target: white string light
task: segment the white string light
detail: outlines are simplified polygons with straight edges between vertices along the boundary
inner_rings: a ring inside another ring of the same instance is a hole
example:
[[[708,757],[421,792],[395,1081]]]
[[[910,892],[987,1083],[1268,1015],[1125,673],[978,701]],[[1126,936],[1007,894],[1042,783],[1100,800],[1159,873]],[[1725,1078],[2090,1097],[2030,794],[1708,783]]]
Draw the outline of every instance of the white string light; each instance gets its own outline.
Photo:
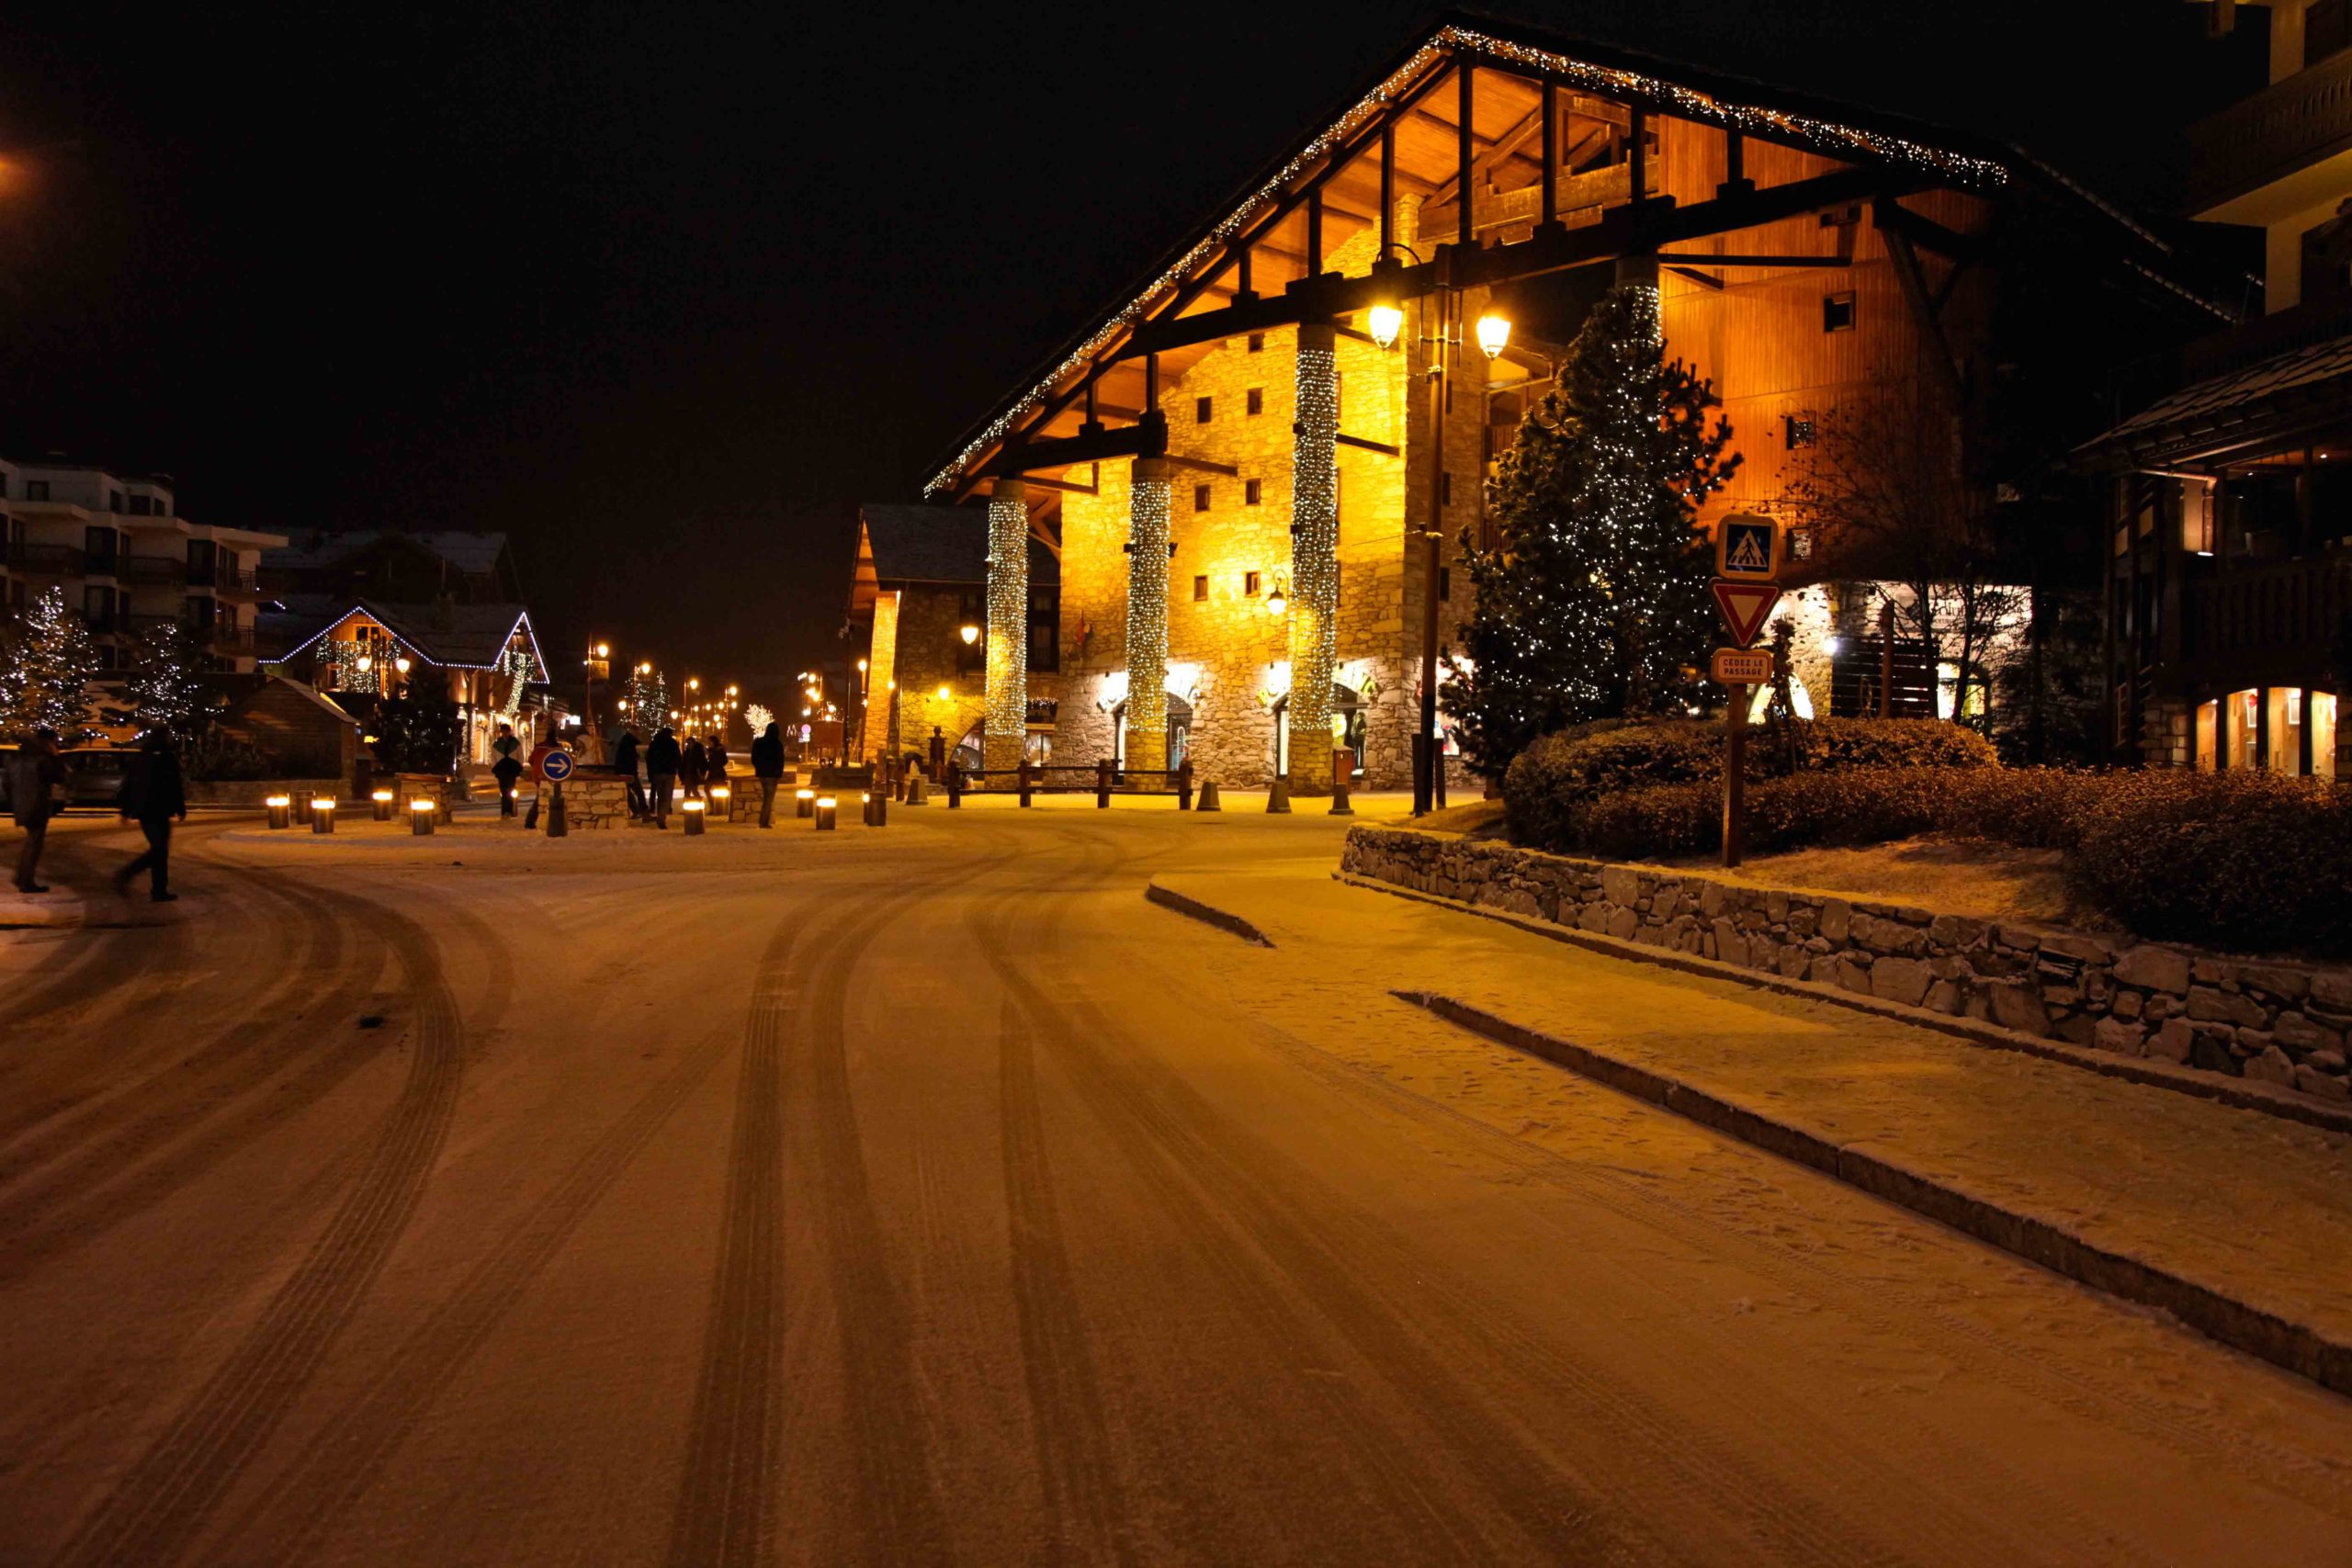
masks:
[[[1291,682],[1289,716],[1293,767],[1317,780],[1329,763],[1330,696],[1336,660],[1336,618],[1338,606],[1336,443],[1339,421],[1338,377],[1332,329],[1325,325],[1301,327],[1296,353],[1290,621]]]
[[[953,485],[979,454],[1001,440],[1018,421],[1037,408],[1069,375],[1087,366],[1256,219],[1261,209],[1405,95],[1446,54],[1473,55],[1558,77],[1600,94],[1656,101],[1673,116],[1740,132],[1776,139],[1841,157],[1860,153],[1883,161],[1907,164],[1966,186],[1996,189],[2007,182],[2008,170],[1997,162],[1951,152],[1906,139],[1753,106],[1738,105],[1644,73],[1604,66],[1450,25],[1296,153],[1174,262],[983,428],[923,489],[927,496]]]
[[[986,590],[988,619],[983,766],[990,772],[1015,767],[1022,758],[1026,738],[1027,694],[1028,517],[1023,487],[1000,480],[998,492],[989,503],[989,552]]]
[[[1126,636],[1127,673],[1126,761],[1130,767],[1148,772],[1165,768],[1168,580],[1171,485],[1164,460],[1137,459],[1132,475]]]

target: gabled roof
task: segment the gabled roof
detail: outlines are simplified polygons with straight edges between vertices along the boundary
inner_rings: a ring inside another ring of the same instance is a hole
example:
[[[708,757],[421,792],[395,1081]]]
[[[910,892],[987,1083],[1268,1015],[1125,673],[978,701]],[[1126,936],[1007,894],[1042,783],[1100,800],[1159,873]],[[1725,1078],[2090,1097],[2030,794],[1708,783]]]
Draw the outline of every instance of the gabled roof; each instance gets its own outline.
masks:
[[[518,629],[529,642],[537,682],[544,683],[547,669],[524,606],[514,604],[391,604],[325,594],[287,594],[257,617],[263,626],[301,640],[271,664],[286,664],[356,611],[366,614],[425,662],[447,668],[489,669],[495,665]]]
[[[293,570],[329,568],[387,541],[406,541],[438,558],[464,576],[486,576],[493,573],[507,547],[507,536],[502,532],[435,531],[415,532],[390,528],[363,528],[345,530],[316,530],[296,533],[286,547],[270,551],[267,564],[273,568]]]
[[[878,585],[925,582],[978,586],[985,582],[988,550],[988,515],[984,507],[868,504],[859,509],[866,554]],[[1029,539],[1029,580],[1033,585],[1051,585],[1058,581],[1058,562],[1046,545],[1034,536]]]
[[[2245,367],[2199,381],[2169,395],[2075,450],[2076,463],[2086,468],[2185,466],[2208,461],[2226,452],[2252,456],[2352,422],[2352,334],[2287,351]]]
[[[2171,277],[2172,246],[2075,183],[2011,144],[1498,18],[1457,11],[1442,17],[1364,82],[1364,85],[1261,170],[967,431],[923,484],[927,496],[947,491],[1022,422],[1074,378],[1113,357],[1137,325],[1171,306],[1301,186],[1342,155],[1362,156],[1361,137],[1463,61],[1501,73],[1546,78],[1574,91],[1807,150],[1846,163],[1904,167],[1945,186],[1985,194],[2023,186],[2117,234],[2128,270],[2226,321],[2235,317]]]

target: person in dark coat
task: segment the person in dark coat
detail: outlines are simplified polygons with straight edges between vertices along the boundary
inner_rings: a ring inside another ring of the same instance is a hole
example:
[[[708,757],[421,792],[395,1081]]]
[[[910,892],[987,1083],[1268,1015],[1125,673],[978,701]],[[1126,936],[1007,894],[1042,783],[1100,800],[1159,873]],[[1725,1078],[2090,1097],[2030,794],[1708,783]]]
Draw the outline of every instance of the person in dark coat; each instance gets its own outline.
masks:
[[[633,730],[624,726],[615,743],[610,766],[626,783],[630,813],[633,818],[644,818],[648,813],[647,799],[639,779],[639,745]]]
[[[55,797],[66,776],[55,729],[42,726],[29,741],[19,748],[10,765],[10,811],[15,823],[26,831],[15,871],[15,886],[21,893],[40,894],[50,890],[36,878],[48,823],[63,807]]]
[[[730,759],[725,748],[722,734],[715,731],[707,742],[705,776],[707,784],[714,786],[726,785],[729,781],[728,770]]]
[[[182,774],[168,729],[159,726],[142,737],[140,750],[127,773],[119,805],[122,817],[137,820],[149,848],[115,874],[113,883],[118,895],[127,893],[130,882],[142,869],[150,874],[152,901],[168,903],[178,897],[168,889],[168,859],[174,820],[186,820],[187,804]]]
[[[517,784],[524,772],[524,765],[516,754],[522,750],[520,740],[514,734],[511,724],[502,722],[490,748],[496,756],[492,770],[500,790],[502,817],[515,816]]]
[[[757,778],[761,795],[759,827],[773,828],[773,807],[785,767],[785,749],[779,725],[772,720],[762,735],[752,741],[750,753],[752,769]]]
[[[690,734],[683,748],[680,772],[681,781],[689,798],[706,798],[707,754],[700,737]]]
[[[665,829],[674,789],[683,761],[681,749],[672,728],[666,725],[660,728],[647,750],[646,762],[650,789],[650,809],[659,828]]]

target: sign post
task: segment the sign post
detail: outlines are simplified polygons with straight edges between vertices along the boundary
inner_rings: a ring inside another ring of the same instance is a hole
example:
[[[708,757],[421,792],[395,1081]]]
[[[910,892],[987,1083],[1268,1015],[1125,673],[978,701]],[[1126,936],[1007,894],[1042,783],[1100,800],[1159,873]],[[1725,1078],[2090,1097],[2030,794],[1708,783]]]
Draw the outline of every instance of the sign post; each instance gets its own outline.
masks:
[[[547,834],[550,837],[569,836],[561,784],[574,772],[575,762],[572,754],[560,749],[553,749],[545,753],[539,763],[539,774],[550,791],[547,815]]]
[[[1785,538],[1780,525],[1772,518],[1737,513],[1725,516],[1716,527],[1715,579],[1711,589],[1734,646],[1716,649],[1710,663],[1710,678],[1731,694],[1726,716],[1722,863],[1726,869],[1740,866],[1744,852],[1745,820],[1744,768],[1750,687],[1772,679],[1771,655],[1750,648],[1781,598],[1778,583],[1783,562]]]

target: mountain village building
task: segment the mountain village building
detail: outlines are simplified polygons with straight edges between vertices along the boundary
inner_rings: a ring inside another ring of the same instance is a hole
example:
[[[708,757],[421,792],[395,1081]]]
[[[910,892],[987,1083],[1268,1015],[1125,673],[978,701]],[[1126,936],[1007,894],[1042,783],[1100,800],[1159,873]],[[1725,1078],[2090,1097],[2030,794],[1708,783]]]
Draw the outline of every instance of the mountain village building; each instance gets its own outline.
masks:
[[[1086,323],[972,426],[923,487],[931,502],[985,511],[989,537],[978,698],[989,773],[1047,749],[1057,762],[1113,757],[1147,773],[1188,754],[1203,777],[1255,784],[1280,772],[1306,794],[1330,788],[1336,750],[1372,788],[1412,781],[1426,673],[1473,609],[1458,541],[1484,533],[1482,479],[1555,377],[1588,304],[1612,285],[1653,290],[1667,349],[1714,381],[1745,462],[1701,522],[1735,511],[1773,512],[1806,525],[1792,499],[1822,415],[1861,397],[1955,411],[1962,448],[1998,375],[1996,348],[2012,252],[2032,249],[2068,273],[2073,297],[2113,293],[2132,323],[2229,319],[2165,276],[2177,261],[2155,238],[2015,149],[1489,20],[1442,21],[1198,225],[1108,313]],[[1887,573],[1870,549],[1821,530],[1799,576],[1800,677],[1820,706],[1875,707],[1880,657],[1858,648]],[[1057,558],[1057,625],[1049,668],[1033,631],[1032,542]],[[1984,700],[1982,669],[1948,674],[1939,706]],[[1931,669],[1905,682],[1902,712],[1940,702]],[[971,712],[970,686],[953,682],[947,729]]]

